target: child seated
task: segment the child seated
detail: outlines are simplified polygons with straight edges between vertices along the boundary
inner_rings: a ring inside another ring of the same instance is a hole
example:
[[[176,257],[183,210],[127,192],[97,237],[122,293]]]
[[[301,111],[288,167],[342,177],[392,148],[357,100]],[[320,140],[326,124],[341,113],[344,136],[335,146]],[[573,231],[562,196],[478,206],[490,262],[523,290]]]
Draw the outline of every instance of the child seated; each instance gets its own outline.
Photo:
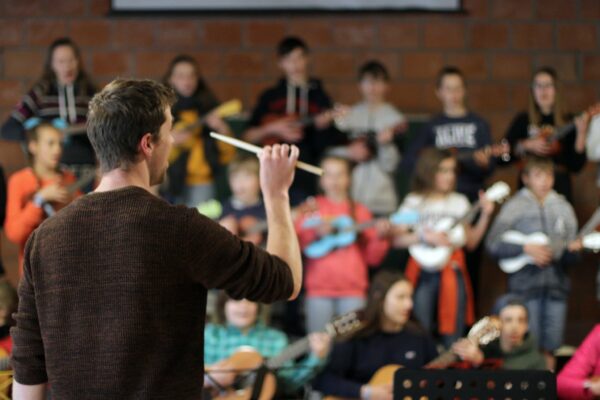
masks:
[[[481,348],[468,339],[462,339],[453,345],[452,349],[462,360],[467,361],[476,366],[481,365],[485,359],[501,359],[503,369],[531,370],[536,369],[547,369],[545,359],[538,349],[536,340],[528,331],[528,311],[521,299],[513,295],[506,295],[499,299],[496,305],[497,313],[501,323],[501,332],[500,337]]]

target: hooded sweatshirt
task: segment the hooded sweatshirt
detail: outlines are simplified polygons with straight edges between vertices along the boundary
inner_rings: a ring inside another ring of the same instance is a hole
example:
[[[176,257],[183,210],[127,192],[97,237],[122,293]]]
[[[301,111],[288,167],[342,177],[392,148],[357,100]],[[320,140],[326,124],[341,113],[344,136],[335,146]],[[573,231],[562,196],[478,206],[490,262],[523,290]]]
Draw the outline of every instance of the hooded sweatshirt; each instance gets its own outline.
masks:
[[[539,351],[536,341],[531,334],[526,334],[522,344],[509,352],[502,350],[499,339],[494,340],[481,349],[486,359],[503,359],[502,368],[512,370],[540,370],[547,369],[546,363],[543,356]]]
[[[88,104],[96,89],[90,84],[80,79],[73,84],[64,86],[54,82],[48,85],[40,83],[35,85],[21,100],[2,127],[0,137],[9,140],[25,141],[25,130],[22,124],[29,118],[36,117],[50,121],[56,118],[61,118],[70,125],[86,123],[87,118]],[[95,153],[86,134],[65,137],[65,144],[61,162],[68,165],[81,164],[95,164]]]

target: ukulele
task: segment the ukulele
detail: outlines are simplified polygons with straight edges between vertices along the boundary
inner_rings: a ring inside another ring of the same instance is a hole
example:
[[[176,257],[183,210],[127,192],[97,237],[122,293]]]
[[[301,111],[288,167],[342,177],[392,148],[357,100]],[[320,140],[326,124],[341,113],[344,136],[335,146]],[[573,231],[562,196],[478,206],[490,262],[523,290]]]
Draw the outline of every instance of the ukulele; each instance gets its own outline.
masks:
[[[190,148],[193,144],[194,138],[200,135],[202,126],[206,122],[207,116],[199,118],[196,110],[186,110],[179,113],[180,120],[173,125],[173,131],[186,131],[192,133],[192,135],[179,145],[173,147],[172,151],[169,158],[171,162],[178,158],[182,152],[182,148]],[[206,115],[215,113],[219,118],[224,118],[239,114],[242,110],[242,105],[241,101],[237,99],[233,99],[222,104],[212,110]]]
[[[409,253],[420,265],[438,270],[446,265],[454,250],[453,246],[432,246],[425,243],[418,243],[409,246]],[[462,217],[455,221],[454,218],[449,217],[440,219],[433,227],[434,231],[447,233],[452,243],[464,242],[465,233],[463,224],[472,220],[480,210],[481,205],[478,199]],[[485,197],[491,201],[496,202],[502,202],[510,193],[510,187],[504,181],[498,181],[485,191]]]
[[[500,336],[501,330],[501,325],[500,320],[496,317],[486,316],[474,324],[467,335],[467,339],[473,343],[481,346],[485,346]],[[373,386],[389,386],[394,384],[394,376],[397,370],[404,367],[397,364],[389,364],[378,369],[366,385]],[[443,369],[448,367],[457,361],[458,357],[449,349],[423,367],[427,369]],[[332,396],[326,396],[323,400],[344,400],[343,398]]]
[[[331,114],[334,120],[334,121],[340,118],[348,112],[347,107],[337,104],[334,107],[316,114],[303,115],[293,114],[288,114],[284,115],[280,114],[266,114],[261,120],[260,126],[264,126],[273,122],[284,121],[302,131],[307,127],[315,124],[315,119],[319,116],[326,113]],[[261,141],[263,146],[281,143],[282,139],[278,136],[277,132],[271,132]],[[300,139],[296,141],[299,142],[303,139],[304,134],[302,134]]]
[[[319,217],[312,217],[305,220],[302,226],[308,229],[313,229],[324,224],[329,224],[334,229],[334,233],[322,237],[308,245],[303,251],[306,256],[310,258],[320,258],[325,256],[338,248],[343,248],[352,245],[357,239],[359,233],[376,225],[378,220],[374,219],[358,224],[348,215],[342,215],[329,220]],[[403,211],[392,214],[388,220],[394,225],[415,225],[419,219],[419,213],[411,211]]]
[[[600,221],[600,206],[596,210],[585,225],[581,229],[576,237],[581,239],[583,248],[595,252],[600,251],[600,232],[594,232]],[[527,244],[550,245],[551,243],[550,239],[544,232],[536,232],[528,235],[514,230],[509,230],[502,235],[502,241],[508,243],[524,246]],[[499,260],[499,265],[502,271],[506,273],[513,273],[518,271],[527,265],[535,262],[530,255],[524,253],[515,257],[505,258]],[[568,243],[560,243],[561,247],[566,247]]]
[[[88,171],[81,176],[77,181],[65,187],[69,195],[73,195],[75,193],[93,182],[96,178],[96,171]],[[50,203],[45,202],[42,207],[48,217],[52,216],[57,213],[57,208]],[[67,204],[59,204],[58,209],[62,208]]]
[[[495,158],[499,158],[503,161],[506,162],[510,161],[511,157],[510,152],[510,145],[507,140],[503,139],[498,143],[485,146],[481,148],[473,149],[453,149],[453,152],[457,161],[462,162],[471,161],[469,160],[473,159],[475,153],[479,151],[483,151],[486,156]]]
[[[562,149],[562,146],[560,142],[570,132],[577,128],[574,120],[559,127],[555,127],[551,125],[542,125],[532,137],[534,138],[539,137],[543,137],[550,146],[550,154],[548,155],[554,156],[560,153]],[[596,115],[600,114],[600,108],[595,105],[589,107],[579,115],[587,114],[591,118]]]
[[[282,367],[288,362],[296,359],[310,352],[310,342],[308,336],[291,344],[275,357],[266,360],[255,350],[251,347],[247,346],[242,347],[228,358],[212,366],[206,368],[207,374],[230,373],[234,373],[236,378],[232,387],[225,388],[216,396],[211,399],[215,400],[247,400],[251,398],[257,370],[262,366],[266,367],[267,372],[262,383],[259,399],[265,400],[274,398],[276,391],[276,378],[273,372]],[[351,312],[335,319],[325,327],[325,331],[332,338],[347,336],[361,328],[362,324],[356,312]]]

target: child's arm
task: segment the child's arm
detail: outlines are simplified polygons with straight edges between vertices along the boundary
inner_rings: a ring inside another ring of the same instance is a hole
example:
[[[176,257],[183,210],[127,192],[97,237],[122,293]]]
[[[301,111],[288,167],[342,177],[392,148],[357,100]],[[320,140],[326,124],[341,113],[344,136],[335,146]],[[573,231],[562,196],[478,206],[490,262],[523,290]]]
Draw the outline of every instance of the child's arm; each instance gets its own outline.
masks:
[[[466,248],[470,251],[475,250],[483,238],[488,228],[495,205],[493,202],[485,198],[484,194],[480,191],[479,198],[481,205],[481,212],[479,218],[476,223],[472,225],[468,225],[465,227],[467,239],[466,242]]]
[[[12,242],[23,246],[34,229],[44,220],[44,212],[41,206],[34,203],[33,199],[25,199],[26,192],[30,188],[24,187],[23,182],[13,177],[9,181],[7,199],[6,219],[4,228],[8,239]]]
[[[581,399],[594,398],[597,394],[591,393],[591,391],[584,388],[584,383],[591,377],[600,361],[600,326],[597,325],[585,339],[571,359],[560,372],[557,378],[557,391],[560,398]]]
[[[489,231],[485,242],[487,251],[495,258],[504,258],[515,257],[519,255],[523,252],[523,246],[504,242],[502,238],[502,235],[513,227],[514,223],[519,218],[518,205],[514,197],[504,205],[495,219]]]
[[[365,230],[361,235],[363,240],[359,241],[361,249],[361,252],[366,263],[370,266],[378,266],[382,261],[388,252],[390,245],[389,241],[379,236],[378,230],[374,227]],[[367,208],[361,204],[356,204],[356,214],[357,222],[360,223],[372,220],[373,216]]]

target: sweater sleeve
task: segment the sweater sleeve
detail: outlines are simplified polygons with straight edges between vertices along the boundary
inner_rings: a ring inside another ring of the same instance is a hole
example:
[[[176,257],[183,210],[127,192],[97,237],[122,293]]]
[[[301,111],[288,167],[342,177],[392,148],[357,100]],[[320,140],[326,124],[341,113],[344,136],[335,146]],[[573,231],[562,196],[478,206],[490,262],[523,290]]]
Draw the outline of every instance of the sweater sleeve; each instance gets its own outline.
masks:
[[[568,399],[590,399],[594,396],[583,388],[584,381],[592,376],[597,367],[600,362],[600,324],[596,326],[579,347],[571,359],[560,372],[557,378],[557,392],[559,398]]]
[[[595,128],[600,126],[600,117],[594,117],[590,123],[590,127],[588,133],[586,147],[586,152],[587,158],[591,161],[600,161],[600,129]]]
[[[188,209],[185,214],[183,222],[187,228],[186,243],[184,256],[192,277],[196,281],[203,284],[207,288],[214,288],[225,289],[231,297],[238,299],[245,298],[249,300],[268,303],[279,300],[287,300],[293,292],[293,278],[290,268],[283,260],[248,242],[243,241],[212,220],[200,214],[194,209]]]
[[[0,166],[0,228],[3,227],[5,221],[6,211],[6,184],[4,172],[2,166]]]
[[[348,378],[351,370],[355,364],[355,350],[353,340],[336,344],[333,349],[330,357],[329,362],[320,376],[317,385],[317,389],[328,395],[332,395],[345,398],[360,398],[360,390],[362,383],[354,381]]]
[[[433,145],[433,134],[431,122],[425,125],[421,131],[412,140],[408,146],[407,150],[403,152],[404,155],[401,164],[401,168],[406,175],[411,174],[419,157],[420,153],[424,148]]]
[[[9,179],[7,198],[6,218],[4,227],[8,239],[14,243],[23,246],[30,235],[44,219],[44,212],[42,208],[38,207],[29,199],[25,198],[24,192],[30,189],[15,175]]]
[[[505,242],[502,240],[502,236],[506,231],[510,230],[518,216],[518,205],[516,200],[514,197],[504,205],[494,221],[488,233],[486,240],[486,247],[489,253],[496,259],[514,257],[522,253],[522,246]]]
[[[379,266],[389,250],[390,242],[387,240],[380,238],[375,228],[371,227],[363,231],[360,237],[360,245],[364,260],[370,266]],[[357,204],[356,209],[358,224],[372,220],[373,217],[371,213],[366,207],[361,204]]]
[[[519,148],[518,143],[522,140],[527,138],[528,130],[528,118],[527,113],[524,112],[517,114],[511,123],[506,133],[505,138],[508,142],[510,146],[510,151],[511,155],[510,162],[514,161],[515,159],[519,159],[521,155],[518,148]]]
[[[32,264],[36,261],[35,254],[36,243],[34,232],[28,242],[25,251],[24,271],[18,288],[19,300],[18,311],[15,315],[16,325],[11,330],[11,335],[13,339],[13,349],[11,359],[15,380],[21,384],[32,385],[45,383],[48,379],[46,372],[44,346],[41,334],[37,311],[35,288],[32,278]]]
[[[470,157],[465,160],[461,160],[461,173],[464,173],[474,178],[484,179],[493,172],[495,164],[491,159],[486,167],[483,167],[476,163],[474,157]],[[477,150],[485,147],[491,145],[491,138],[489,125],[486,121],[480,120],[477,124],[477,130],[476,134],[477,138]]]
[[[576,133],[576,129],[572,129],[560,142],[562,151],[559,157],[558,162],[565,165],[570,172],[576,173],[582,170],[585,165],[587,161],[586,151],[579,153],[575,150]]]
[[[11,115],[2,126],[0,137],[4,139],[10,140],[25,141],[25,131],[23,124],[26,120],[38,114],[39,109],[38,98],[39,91],[35,88],[33,88],[23,97],[20,103],[16,106]]]
[[[392,142],[391,144],[378,145],[377,162],[382,170],[388,173],[392,173],[395,171],[400,160],[400,154],[396,146]]]

